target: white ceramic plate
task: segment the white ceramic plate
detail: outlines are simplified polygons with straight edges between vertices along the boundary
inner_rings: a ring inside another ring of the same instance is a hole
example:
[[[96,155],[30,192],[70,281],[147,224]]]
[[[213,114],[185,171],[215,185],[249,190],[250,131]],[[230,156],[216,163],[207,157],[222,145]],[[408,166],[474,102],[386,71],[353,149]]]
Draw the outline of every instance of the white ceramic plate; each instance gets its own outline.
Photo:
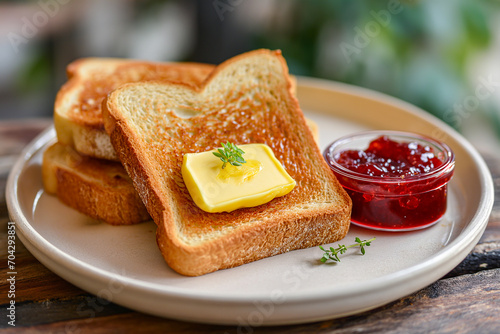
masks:
[[[355,237],[377,239],[362,257],[357,250],[348,251],[339,264],[320,264],[321,250],[317,247],[295,251],[199,277],[184,277],[171,270],[165,263],[156,245],[154,223],[133,226],[115,227],[93,221],[65,206],[43,191],[40,166],[43,151],[55,138],[54,129],[47,130],[28,147],[14,167],[8,181],[7,190],[8,207],[12,218],[16,223],[19,238],[36,258],[54,272],[75,285],[98,296],[132,309],[155,315],[190,321],[236,325],[248,330],[248,326],[292,324],[342,317],[377,307],[412,293],[436,281],[462,261],[478,241],[485,228],[493,203],[493,182],[484,161],[466,140],[442,122],[411,105],[378,93],[342,84],[313,79],[299,78],[298,97],[304,112],[319,125],[321,146],[324,147],[339,136],[366,129],[391,129],[423,133],[444,141],[451,146],[456,155],[456,172],[450,185],[449,208],[443,219],[433,227],[420,231],[401,233],[384,233],[353,227],[342,243],[351,243]]]

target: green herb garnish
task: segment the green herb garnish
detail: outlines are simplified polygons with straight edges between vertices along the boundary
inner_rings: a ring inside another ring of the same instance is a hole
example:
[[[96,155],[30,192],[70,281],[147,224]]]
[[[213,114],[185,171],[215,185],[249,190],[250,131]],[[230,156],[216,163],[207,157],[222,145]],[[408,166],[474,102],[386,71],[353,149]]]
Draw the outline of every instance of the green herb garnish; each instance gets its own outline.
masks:
[[[246,162],[242,156],[245,152],[239,148],[235,145],[229,142],[225,143],[227,144],[222,143],[223,149],[218,148],[218,152],[212,152],[217,157],[223,162],[222,169],[224,169],[227,163],[228,163],[234,166],[240,166]]]
[[[344,254],[348,248],[359,247],[363,256],[365,253],[365,246],[370,246],[371,242],[375,240],[375,237],[368,240],[362,240],[358,237],[356,237],[355,240],[356,243],[348,246],[338,244],[338,248],[330,247],[328,251],[321,246],[318,247],[325,252],[320,260],[323,264],[329,260],[332,260],[336,262],[340,262],[339,254]]]

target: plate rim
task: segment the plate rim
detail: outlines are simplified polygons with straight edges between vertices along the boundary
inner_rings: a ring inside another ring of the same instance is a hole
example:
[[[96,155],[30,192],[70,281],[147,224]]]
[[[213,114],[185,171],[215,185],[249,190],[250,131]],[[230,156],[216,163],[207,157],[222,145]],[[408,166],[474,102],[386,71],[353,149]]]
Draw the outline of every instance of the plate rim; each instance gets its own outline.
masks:
[[[355,292],[362,294],[375,288],[383,288],[389,285],[406,280],[410,277],[431,271],[449,258],[450,254],[462,252],[466,249],[472,249],[486,227],[493,206],[494,194],[493,180],[484,160],[468,140],[442,121],[419,108],[411,104],[388,95],[365,88],[323,79],[303,77],[298,77],[298,86],[321,87],[398,106],[420,118],[430,120],[440,128],[444,128],[446,133],[459,141],[477,166],[482,183],[481,197],[479,201],[482,205],[478,207],[474,215],[456,238],[428,259],[403,270],[397,271],[374,279],[368,284],[361,287],[355,283],[343,285],[342,291],[337,290],[323,291],[291,291],[286,296],[286,303],[292,304],[350,296],[356,286]],[[20,231],[20,239],[26,245],[27,243],[47,258],[56,257],[50,260],[76,273],[81,273],[85,270],[86,275],[102,283],[114,278],[124,281],[128,288],[137,291],[147,291],[161,295],[181,299],[186,301],[203,300],[232,304],[246,304],[257,300],[270,298],[268,292],[257,295],[238,296],[234,295],[221,296],[217,293],[209,293],[190,292],[187,288],[164,286],[158,283],[145,282],[138,279],[122,276],[103,270],[63,252],[38,233],[24,214],[18,201],[19,195],[17,185],[27,162],[41,149],[45,147],[55,136],[55,131],[52,124],[32,141],[22,152],[12,169],[7,181],[6,192],[7,207],[12,220],[16,223],[16,232]],[[60,276],[64,277],[59,271],[49,268]],[[70,282],[75,285],[81,287],[78,283]],[[31,253],[38,258],[31,249]]]

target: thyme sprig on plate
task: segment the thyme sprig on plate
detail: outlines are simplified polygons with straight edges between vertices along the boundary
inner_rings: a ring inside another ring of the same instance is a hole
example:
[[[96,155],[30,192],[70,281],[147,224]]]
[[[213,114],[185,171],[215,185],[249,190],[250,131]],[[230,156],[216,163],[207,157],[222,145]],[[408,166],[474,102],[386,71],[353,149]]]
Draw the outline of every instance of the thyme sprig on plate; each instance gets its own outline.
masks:
[[[370,246],[371,242],[375,240],[375,237],[368,240],[362,240],[357,236],[354,241],[357,243],[347,246],[339,244],[337,248],[330,247],[328,250],[319,245],[319,248],[325,252],[320,260],[323,264],[329,260],[332,260],[336,262],[340,262],[339,254],[344,254],[348,248],[356,247],[360,247],[361,254],[364,255],[365,253],[365,247]]]
[[[239,148],[234,144],[233,144],[228,141],[226,144],[222,143],[223,149],[219,148],[217,152],[212,153],[217,157],[223,162],[222,169],[224,169],[227,163],[228,163],[234,166],[240,166],[244,163],[246,163],[245,159],[242,156],[245,152]]]

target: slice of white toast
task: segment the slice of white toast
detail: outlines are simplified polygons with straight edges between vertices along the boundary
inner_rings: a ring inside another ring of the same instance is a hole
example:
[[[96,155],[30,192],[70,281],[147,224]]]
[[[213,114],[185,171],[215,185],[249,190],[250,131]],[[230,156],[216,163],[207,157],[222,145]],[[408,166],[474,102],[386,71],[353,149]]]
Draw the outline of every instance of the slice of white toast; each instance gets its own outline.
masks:
[[[288,251],[337,241],[346,235],[350,222],[351,201],[326,164],[291,90],[291,82],[285,60],[279,51],[257,50],[233,58],[219,65],[200,87],[164,82],[144,82],[124,85],[109,94],[103,104],[103,115],[105,128],[118,155],[157,226],[157,243],[164,258],[171,268],[184,275],[194,276],[232,267]],[[221,213],[208,213],[196,207],[185,186],[181,173],[183,154],[213,150],[227,140],[237,145],[249,143],[264,143],[271,147],[275,155],[297,184],[290,193],[259,206]]]
[[[67,70],[68,81],[63,85],[57,94],[54,109],[54,123],[59,143],[72,146],[78,152],[92,157],[119,161],[104,129],[101,110],[102,101],[109,92],[125,83],[152,80],[165,80],[184,83],[191,85],[198,85],[202,83],[213,69],[214,65],[195,63],[159,63],[136,60],[108,58],[82,58],[68,65]]]
[[[126,225],[140,223],[151,219],[146,209],[134,188],[131,180],[120,163],[87,157],[79,154],[67,145],[56,143],[47,148],[44,153],[42,165],[42,178],[45,191],[50,194],[58,197],[63,203],[92,218],[114,225]]]

